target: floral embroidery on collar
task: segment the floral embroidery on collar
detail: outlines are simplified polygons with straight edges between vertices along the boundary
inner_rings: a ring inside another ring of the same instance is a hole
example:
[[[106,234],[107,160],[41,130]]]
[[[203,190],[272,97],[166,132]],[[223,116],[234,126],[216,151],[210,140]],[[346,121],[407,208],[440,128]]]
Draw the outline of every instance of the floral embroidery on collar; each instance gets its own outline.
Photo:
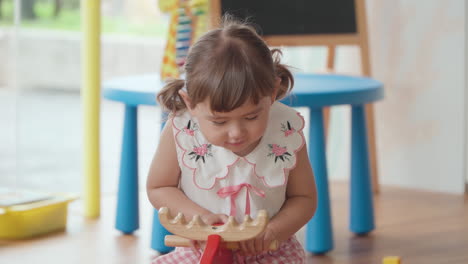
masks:
[[[192,126],[192,120],[188,120],[186,127],[183,129],[184,133],[185,133],[191,136],[194,136],[196,130],[197,131],[198,129],[198,125],[199,124],[195,123],[194,122]]]
[[[274,157],[274,162],[276,163],[278,159],[281,159],[284,163],[285,159],[289,161],[288,155],[289,156],[293,156],[287,151],[287,147],[286,146],[282,147],[276,144],[268,144],[269,148],[270,148],[270,152],[268,155],[268,157]]]
[[[192,170],[193,183],[199,188],[204,189],[212,189],[215,185],[217,180],[225,178],[229,176],[229,172],[231,167],[235,166],[238,161],[242,159],[251,165],[255,176],[262,180],[265,186],[270,187],[280,186],[286,184],[288,172],[296,166],[296,154],[302,147],[306,143],[302,131],[304,127],[304,120],[300,114],[293,109],[279,102],[277,102],[272,105],[270,112],[270,118],[265,133],[256,148],[251,153],[241,158],[229,150],[211,144],[205,138],[199,129],[197,121],[186,112],[173,118],[172,123],[174,130],[176,146],[182,152],[178,160],[183,166]]]
[[[281,123],[281,131],[285,133],[284,134],[286,137],[292,134],[297,131],[291,126],[291,125],[289,121],[288,122],[287,120],[286,125],[283,123]]]
[[[195,161],[197,161],[201,158],[204,164],[205,162],[205,157],[211,157],[213,156],[211,152],[211,144],[201,144],[203,145],[195,146],[193,147],[192,152],[188,153],[189,156],[191,156],[191,159],[195,159]],[[190,135],[193,136],[193,134]]]

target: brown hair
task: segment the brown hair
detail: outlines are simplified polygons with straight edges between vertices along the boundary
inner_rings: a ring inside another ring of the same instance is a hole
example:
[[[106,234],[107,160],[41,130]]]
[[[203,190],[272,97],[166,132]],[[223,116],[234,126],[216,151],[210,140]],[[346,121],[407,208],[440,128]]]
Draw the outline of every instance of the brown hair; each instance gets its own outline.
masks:
[[[165,109],[174,113],[187,108],[178,92],[185,86],[191,102],[191,108],[208,98],[212,112],[229,112],[244,104],[248,99],[256,104],[263,96],[271,96],[274,92],[277,76],[281,79],[280,86],[276,95],[276,99],[282,99],[292,89],[294,82],[293,76],[286,66],[280,63],[281,51],[277,49],[270,50],[263,40],[251,26],[246,23],[234,20],[229,16],[224,16],[222,27],[210,31],[201,36],[198,41],[193,44],[186,59],[185,68],[185,80],[176,79],[169,81],[157,96],[158,101]]]

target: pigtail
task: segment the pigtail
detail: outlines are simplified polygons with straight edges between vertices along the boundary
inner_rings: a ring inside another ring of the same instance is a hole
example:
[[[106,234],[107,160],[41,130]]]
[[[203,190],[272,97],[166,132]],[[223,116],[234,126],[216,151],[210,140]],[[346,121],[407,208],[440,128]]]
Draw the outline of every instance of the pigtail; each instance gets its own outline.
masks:
[[[282,54],[281,50],[277,49],[272,49],[271,51],[273,59],[275,73],[277,77],[281,78],[280,86],[277,92],[276,99],[279,100],[287,96],[288,94],[292,89],[294,85],[294,79],[292,74],[288,67],[280,62]]]
[[[174,80],[169,80],[166,84],[157,95],[157,101],[165,110],[169,111],[174,114],[178,112],[187,108],[187,107],[179,94],[179,90],[181,90],[185,85],[185,81],[180,79],[172,79]]]

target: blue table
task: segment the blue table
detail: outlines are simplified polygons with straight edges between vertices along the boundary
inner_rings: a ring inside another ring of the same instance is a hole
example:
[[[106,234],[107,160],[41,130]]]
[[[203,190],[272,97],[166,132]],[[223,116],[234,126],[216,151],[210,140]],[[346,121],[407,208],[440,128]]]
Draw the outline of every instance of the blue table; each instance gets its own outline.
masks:
[[[380,82],[367,78],[338,75],[295,74],[295,86],[293,94],[281,101],[295,107],[308,107],[311,111],[309,122],[310,126],[308,151],[316,179],[318,198],[318,207],[313,219],[307,224],[306,243],[306,250],[317,254],[327,252],[333,248],[333,237],[326,161],[323,113],[323,107],[338,105],[351,105],[352,109],[351,161],[350,196],[350,230],[357,234],[366,234],[374,229],[374,219],[368,153],[365,111],[363,105],[383,99],[383,86]],[[131,233],[137,229],[139,220],[138,213],[137,124],[137,109],[139,105],[156,105],[155,96],[162,86],[158,75],[139,75],[114,79],[104,83],[103,92],[106,99],[125,103],[125,114],[118,196],[116,223],[116,228],[125,233]],[[155,213],[152,238],[152,248],[161,252],[167,252],[171,249],[164,246],[163,238],[167,231],[162,228]]]
[[[370,78],[336,75],[295,74],[295,85],[292,95],[282,101],[287,104],[296,107],[308,107],[310,111],[310,126],[308,151],[316,181],[318,200],[317,210],[313,218],[307,225],[305,246],[307,251],[319,254],[325,253],[333,248],[333,240],[332,223],[330,209],[328,179],[323,114],[323,107],[339,105],[351,105],[352,116],[351,141],[350,214],[350,230],[358,235],[366,234],[375,229],[368,152],[367,129],[364,105],[382,99],[384,95],[383,84]]]

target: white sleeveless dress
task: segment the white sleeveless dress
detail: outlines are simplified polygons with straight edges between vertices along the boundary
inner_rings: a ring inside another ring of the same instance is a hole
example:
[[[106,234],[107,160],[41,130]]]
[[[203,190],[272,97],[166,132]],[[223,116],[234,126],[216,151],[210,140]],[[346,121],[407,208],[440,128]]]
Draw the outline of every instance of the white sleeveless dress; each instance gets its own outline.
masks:
[[[212,212],[235,216],[237,221],[242,221],[244,215],[248,214],[255,218],[259,210],[266,209],[271,219],[280,209],[285,201],[287,183],[290,170],[296,166],[296,153],[304,146],[305,142],[302,131],[304,127],[304,119],[297,111],[276,101],[272,106],[266,131],[256,148],[246,156],[241,157],[226,149],[213,145],[207,141],[199,129],[197,120],[186,112],[172,118],[171,122],[173,129],[177,151],[177,156],[181,172],[180,187],[187,197]],[[261,263],[270,264],[304,264],[306,259],[304,250],[296,238],[293,236],[281,244],[278,250],[247,257],[233,251],[232,263],[237,264]],[[172,252],[154,259],[152,264],[162,264],[199,263],[201,250],[196,251],[191,248],[177,248]]]

